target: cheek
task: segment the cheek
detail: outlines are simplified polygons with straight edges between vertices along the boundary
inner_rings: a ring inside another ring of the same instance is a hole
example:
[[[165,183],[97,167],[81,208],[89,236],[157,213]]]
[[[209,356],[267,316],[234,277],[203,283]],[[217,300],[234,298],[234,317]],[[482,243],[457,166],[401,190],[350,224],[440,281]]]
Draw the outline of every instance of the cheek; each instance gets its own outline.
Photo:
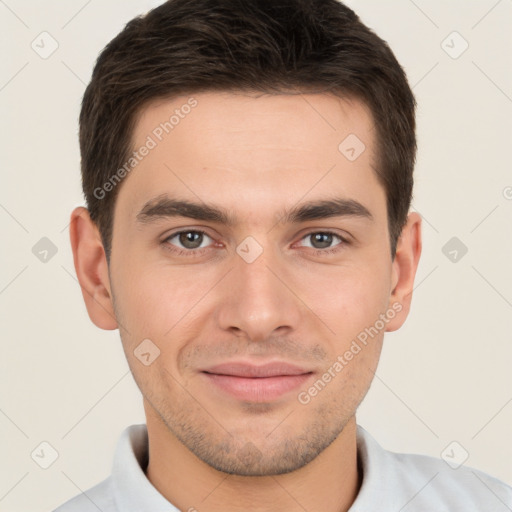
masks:
[[[174,270],[145,267],[139,261],[138,266],[131,267],[127,263],[125,272],[116,276],[115,290],[116,302],[116,314],[125,328],[121,333],[124,351],[137,383],[144,394],[150,396],[152,389],[173,381],[172,376],[179,375],[176,366],[177,355],[187,340],[194,336],[188,327],[193,316],[194,306],[205,292],[197,276],[189,278]],[[130,272],[128,268],[137,268],[137,272]]]
[[[201,309],[200,301],[215,284],[218,279],[215,273],[202,271],[197,267],[196,271],[158,264],[150,265],[141,261],[134,263],[123,262],[123,273],[116,276],[115,286],[116,298],[116,307],[125,324],[128,331],[133,335],[158,339],[162,341],[174,330],[188,323],[189,318],[194,316],[195,312]]]
[[[389,272],[381,265],[353,264],[346,265],[318,267],[315,271],[306,268],[295,274],[295,287],[299,290],[298,294],[311,309],[335,334],[337,341],[346,341],[357,335],[361,330],[374,324],[387,305],[389,297]]]

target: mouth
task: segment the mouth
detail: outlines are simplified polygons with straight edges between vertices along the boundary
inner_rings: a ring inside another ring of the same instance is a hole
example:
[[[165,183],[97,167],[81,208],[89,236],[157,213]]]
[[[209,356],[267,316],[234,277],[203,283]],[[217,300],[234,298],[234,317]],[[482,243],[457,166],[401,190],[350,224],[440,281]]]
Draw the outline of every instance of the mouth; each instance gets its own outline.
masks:
[[[239,400],[255,402],[270,402],[283,396],[298,388],[310,378],[314,372],[289,363],[276,361],[262,365],[257,365],[241,362],[224,363],[201,371],[208,382],[218,390]]]

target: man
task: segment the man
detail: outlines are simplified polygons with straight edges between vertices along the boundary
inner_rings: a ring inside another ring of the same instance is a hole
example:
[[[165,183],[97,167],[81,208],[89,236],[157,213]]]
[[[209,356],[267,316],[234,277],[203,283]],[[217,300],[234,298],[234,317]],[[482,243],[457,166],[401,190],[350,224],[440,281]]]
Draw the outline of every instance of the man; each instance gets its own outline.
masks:
[[[351,10],[335,0],[195,0],[172,0],[132,22],[102,51],[84,97],[80,119],[83,187],[88,206],[73,211],[70,228],[75,267],[90,318],[100,329],[119,329],[129,366],[143,396],[147,424],[128,427],[119,440],[111,477],[60,507],[58,511],[318,511],[506,511],[512,508],[512,489],[488,475],[462,467],[455,471],[439,459],[386,452],[356,422],[355,414],[373,379],[386,331],[398,330],[408,315],[421,247],[420,217],[410,211],[415,155],[415,102],[404,73],[386,43],[365,27]]]

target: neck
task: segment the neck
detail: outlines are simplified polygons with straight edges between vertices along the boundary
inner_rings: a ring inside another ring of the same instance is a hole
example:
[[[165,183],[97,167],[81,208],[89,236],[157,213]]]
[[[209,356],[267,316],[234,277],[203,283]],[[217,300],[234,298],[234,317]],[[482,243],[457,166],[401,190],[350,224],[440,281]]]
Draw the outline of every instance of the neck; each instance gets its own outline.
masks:
[[[149,442],[149,461],[146,474],[153,486],[170,502],[181,510],[189,512],[227,512],[243,510],[254,512],[268,512],[278,510],[284,512],[301,511],[344,512],[349,510],[357,495],[362,479],[358,471],[355,416],[351,418],[337,439],[313,460],[298,470],[286,474],[260,477],[232,475],[216,470],[198,458],[172,434],[156,412],[145,403]]]

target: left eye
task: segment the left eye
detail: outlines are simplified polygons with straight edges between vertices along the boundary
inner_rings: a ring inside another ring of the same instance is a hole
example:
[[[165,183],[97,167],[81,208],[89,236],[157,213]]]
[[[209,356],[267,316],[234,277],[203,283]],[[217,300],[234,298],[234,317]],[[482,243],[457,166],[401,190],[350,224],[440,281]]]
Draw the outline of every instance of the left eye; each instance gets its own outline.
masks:
[[[310,247],[314,249],[326,249],[330,248],[334,238],[337,238],[342,243],[346,241],[342,237],[331,232],[314,232],[308,234],[301,239],[304,240],[311,238],[311,243],[316,245],[306,245],[306,247]]]
[[[202,245],[205,237],[211,239],[207,234],[201,231],[184,231],[171,235],[166,241],[171,242],[172,240],[177,238],[178,242],[181,244],[181,248],[192,250],[195,249],[203,248],[207,246]]]

